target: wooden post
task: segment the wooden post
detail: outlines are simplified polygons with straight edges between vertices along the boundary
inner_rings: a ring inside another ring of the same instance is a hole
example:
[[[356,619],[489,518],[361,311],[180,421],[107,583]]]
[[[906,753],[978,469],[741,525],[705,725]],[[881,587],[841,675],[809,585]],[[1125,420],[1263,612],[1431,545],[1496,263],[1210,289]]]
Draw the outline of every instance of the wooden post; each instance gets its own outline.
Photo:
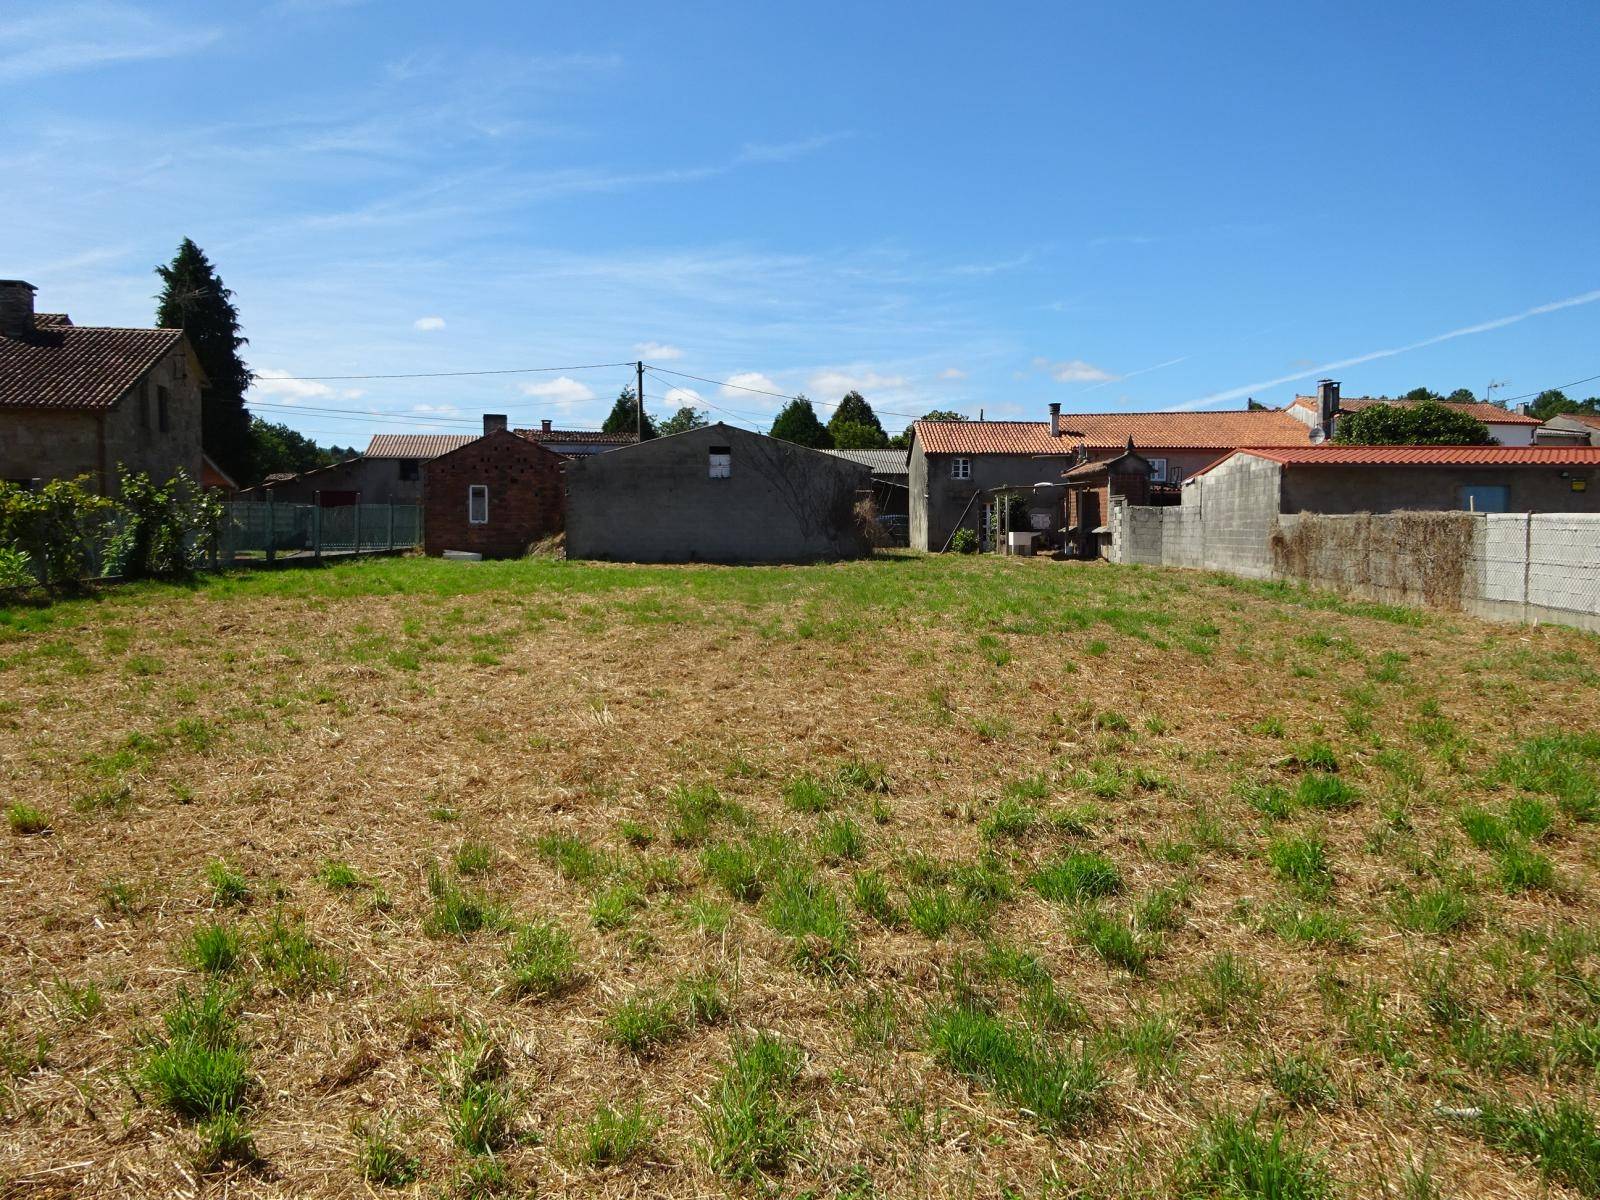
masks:
[[[636,398],[636,442],[643,442],[644,404],[644,380],[642,360],[636,362],[637,385]]]

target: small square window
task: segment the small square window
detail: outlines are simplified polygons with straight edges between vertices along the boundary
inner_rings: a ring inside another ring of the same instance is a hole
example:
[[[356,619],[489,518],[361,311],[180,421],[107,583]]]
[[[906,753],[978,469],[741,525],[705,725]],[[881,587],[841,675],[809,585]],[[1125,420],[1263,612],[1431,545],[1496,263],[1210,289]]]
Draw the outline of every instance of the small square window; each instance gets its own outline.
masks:
[[[488,522],[488,489],[486,485],[469,485],[469,509],[468,518],[470,524],[483,524]]]
[[[1164,483],[1168,481],[1168,460],[1164,458],[1150,458],[1151,469],[1150,480],[1157,483]]]
[[[969,480],[971,476],[971,459],[967,457],[956,457],[951,460],[951,478],[959,480]]]
[[[398,476],[401,481],[411,482],[419,480],[419,459],[400,459],[399,464],[399,472]]]
[[[731,447],[725,446],[710,446],[709,451],[709,478],[716,479],[725,479],[731,477]]]

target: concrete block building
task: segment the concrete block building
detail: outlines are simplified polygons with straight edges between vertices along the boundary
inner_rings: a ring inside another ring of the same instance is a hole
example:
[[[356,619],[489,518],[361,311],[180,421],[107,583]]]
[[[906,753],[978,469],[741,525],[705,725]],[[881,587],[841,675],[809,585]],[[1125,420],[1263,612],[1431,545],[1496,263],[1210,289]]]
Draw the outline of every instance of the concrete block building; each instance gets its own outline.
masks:
[[[0,280],[0,479],[21,483],[87,476],[93,489],[108,495],[114,493],[119,467],[146,473],[163,483],[181,469],[196,481],[203,477],[201,398],[204,375],[182,330],[175,329],[75,326],[66,314],[35,312],[33,285],[19,280]]]
[[[864,464],[720,423],[567,462],[566,546],[568,557],[643,562],[788,562],[865,556],[871,548],[854,512],[857,501],[871,495],[872,471]]]

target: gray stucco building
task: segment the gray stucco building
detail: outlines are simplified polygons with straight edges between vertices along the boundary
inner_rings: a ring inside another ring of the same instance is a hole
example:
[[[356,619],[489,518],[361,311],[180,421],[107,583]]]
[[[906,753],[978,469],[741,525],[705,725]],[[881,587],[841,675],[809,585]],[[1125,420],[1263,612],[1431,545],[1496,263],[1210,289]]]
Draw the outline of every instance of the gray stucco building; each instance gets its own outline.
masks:
[[[838,457],[719,423],[568,462],[566,546],[570,558],[646,562],[785,562],[862,557],[871,549],[855,515],[856,502],[872,492],[871,469]]]

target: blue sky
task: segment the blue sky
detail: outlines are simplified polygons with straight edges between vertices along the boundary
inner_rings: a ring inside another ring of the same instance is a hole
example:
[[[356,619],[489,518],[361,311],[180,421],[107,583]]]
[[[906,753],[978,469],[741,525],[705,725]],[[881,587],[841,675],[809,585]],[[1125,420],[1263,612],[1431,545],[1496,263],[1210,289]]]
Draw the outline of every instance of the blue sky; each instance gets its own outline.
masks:
[[[647,361],[673,370],[831,402],[858,386],[894,429],[929,408],[1039,419],[1052,399],[1075,411],[1283,404],[1325,372],[1354,394],[1504,385],[1499,398],[1600,374],[1599,7],[1581,3],[556,5],[285,0],[265,4],[72,2],[0,9],[0,270],[37,284],[40,306],[94,324],[149,324],[156,265],[187,235],[208,251],[237,295],[262,412],[341,445],[380,429],[467,428],[483,411],[596,425],[629,373],[621,368],[423,380],[294,380],[283,376],[373,375]],[[780,400],[680,379],[716,416],[761,426]],[[653,377],[646,388],[656,412],[677,400]]]

